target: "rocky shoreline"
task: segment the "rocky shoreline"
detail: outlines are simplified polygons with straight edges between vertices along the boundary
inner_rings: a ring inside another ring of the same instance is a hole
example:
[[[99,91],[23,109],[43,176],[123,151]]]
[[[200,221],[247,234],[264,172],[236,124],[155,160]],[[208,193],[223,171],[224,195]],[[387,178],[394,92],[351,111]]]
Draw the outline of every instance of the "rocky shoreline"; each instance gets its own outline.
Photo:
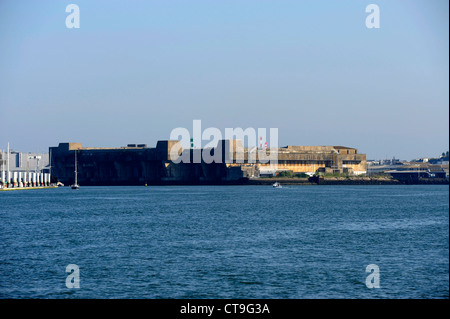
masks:
[[[285,177],[281,178],[267,178],[249,179],[246,184],[249,185],[270,185],[276,182],[278,182],[283,185],[394,185],[417,184],[422,184],[449,185],[449,181],[445,179],[422,179],[412,182],[403,182],[395,179],[384,177],[375,177],[377,178],[369,177],[323,177],[301,178],[288,178]]]

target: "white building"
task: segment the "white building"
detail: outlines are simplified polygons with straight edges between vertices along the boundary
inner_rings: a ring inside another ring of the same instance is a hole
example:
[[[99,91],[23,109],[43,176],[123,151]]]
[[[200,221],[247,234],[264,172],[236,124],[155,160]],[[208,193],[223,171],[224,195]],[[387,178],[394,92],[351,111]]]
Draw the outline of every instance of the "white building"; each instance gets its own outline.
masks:
[[[18,187],[41,186],[45,186],[50,184],[50,178],[49,155],[48,153],[44,153],[20,152],[12,150],[9,149],[0,151],[0,187]]]

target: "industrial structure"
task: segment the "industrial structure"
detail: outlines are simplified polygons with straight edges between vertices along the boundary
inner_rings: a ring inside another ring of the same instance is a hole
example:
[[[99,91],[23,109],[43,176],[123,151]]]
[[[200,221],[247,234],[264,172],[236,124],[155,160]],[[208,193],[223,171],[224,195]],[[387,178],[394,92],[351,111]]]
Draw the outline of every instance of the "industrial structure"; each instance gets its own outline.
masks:
[[[6,152],[2,151],[0,153],[0,188],[13,188],[49,186],[51,182],[51,179],[48,154],[34,153],[27,153],[10,150],[9,145]]]
[[[448,170],[448,165],[436,165],[425,163],[409,163],[411,164],[398,166],[394,169],[385,171],[384,173],[389,175],[393,178],[401,182],[408,184],[415,184],[415,183],[433,180],[445,180],[448,182],[449,177]]]
[[[318,173],[337,173],[351,175],[366,174],[366,154],[358,154],[358,149],[341,146],[289,146],[278,148],[251,149],[244,148],[240,140],[220,140],[215,148],[205,149],[197,149],[193,148],[183,149],[180,141],[174,140],[158,141],[156,147],[151,148],[144,144],[129,144],[125,147],[111,148],[84,147],[79,143],[61,143],[56,147],[50,147],[51,161],[51,175],[59,182],[69,185],[74,182],[75,160],[75,152],[77,156],[77,164],[78,182],[81,186],[85,185],[146,185],[189,184],[237,184],[242,183],[251,178],[257,178],[263,175],[273,175],[281,171],[289,171],[311,175]],[[204,154],[214,157],[213,161],[205,160]]]

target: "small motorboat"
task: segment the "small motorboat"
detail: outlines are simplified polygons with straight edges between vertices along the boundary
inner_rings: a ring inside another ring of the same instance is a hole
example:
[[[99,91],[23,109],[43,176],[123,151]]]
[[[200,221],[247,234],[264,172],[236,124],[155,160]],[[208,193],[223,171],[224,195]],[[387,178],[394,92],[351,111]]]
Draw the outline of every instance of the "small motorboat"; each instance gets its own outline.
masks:
[[[275,188],[282,188],[281,184],[277,182],[275,182],[272,186]]]

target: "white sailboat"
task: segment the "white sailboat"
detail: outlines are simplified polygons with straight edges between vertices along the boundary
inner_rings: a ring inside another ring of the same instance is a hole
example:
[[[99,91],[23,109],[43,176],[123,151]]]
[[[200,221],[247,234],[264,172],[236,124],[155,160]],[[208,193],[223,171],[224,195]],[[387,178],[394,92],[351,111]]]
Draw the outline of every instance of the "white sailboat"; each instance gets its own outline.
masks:
[[[75,149],[75,172],[74,170],[75,176],[75,180],[74,184],[70,187],[73,189],[79,189],[79,186],[77,182],[77,172],[78,174],[77,169],[77,152]]]

